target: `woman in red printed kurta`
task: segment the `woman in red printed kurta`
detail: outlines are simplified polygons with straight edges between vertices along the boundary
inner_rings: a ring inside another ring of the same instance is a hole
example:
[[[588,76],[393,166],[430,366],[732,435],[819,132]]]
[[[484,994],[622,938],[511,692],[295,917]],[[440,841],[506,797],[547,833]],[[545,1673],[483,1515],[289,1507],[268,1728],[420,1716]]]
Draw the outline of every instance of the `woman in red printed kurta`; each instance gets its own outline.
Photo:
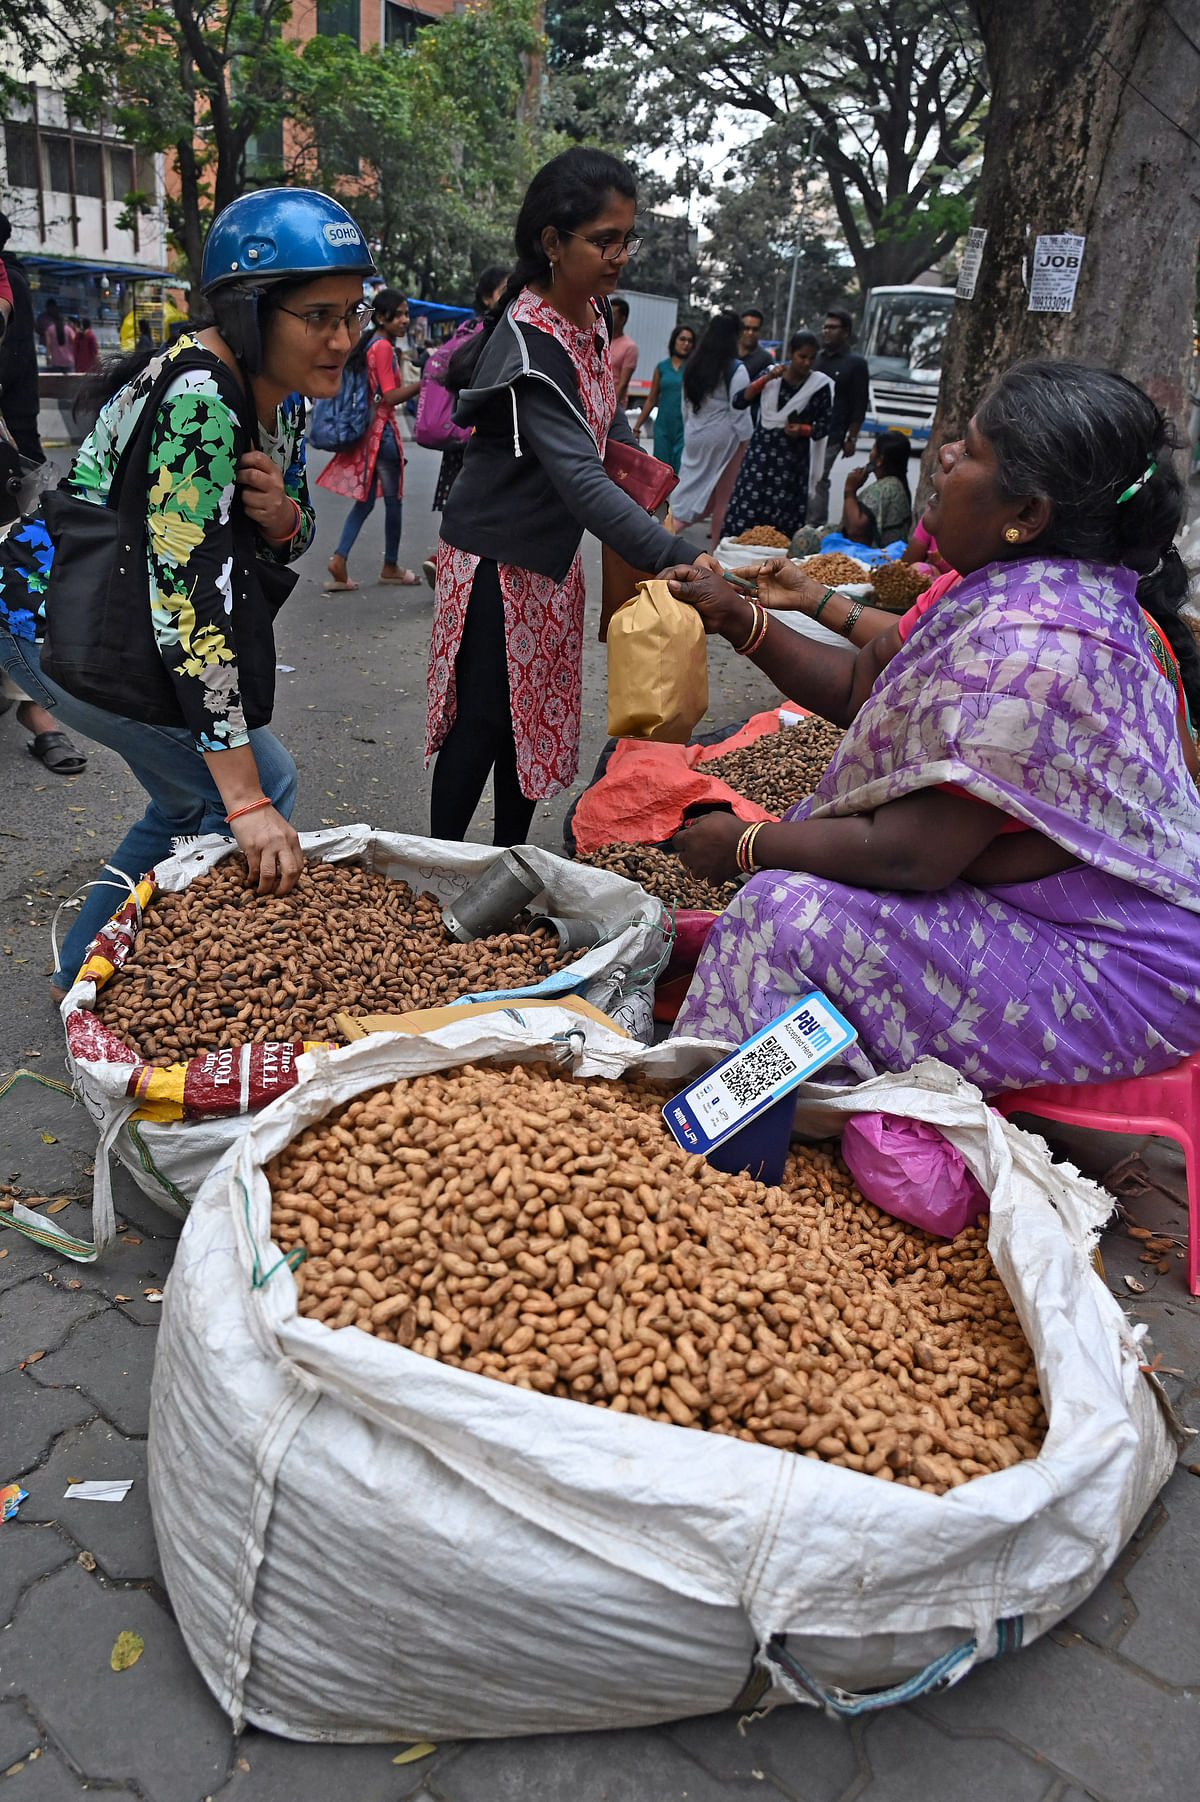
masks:
[[[604,472],[603,457],[610,436],[633,446],[632,434],[617,404],[609,351],[612,332],[608,301],[634,248],[635,183],[628,168],[604,153],[577,146],[542,167],[527,190],[515,231],[518,265],[482,329],[451,361],[447,384],[460,395],[454,418],[474,430],[445,510],[437,558],[426,739],[426,757],[438,753],[431,800],[432,836],[463,839],[490,772],[494,771],[496,844],[523,843],[537,803],[568,786],[577,771],[580,722],[584,594],[579,542],[588,529],[637,568],[654,571],[699,555],[695,547],[666,532]]]
[[[328,568],[330,579],[323,585],[327,592],[353,590],[359,586],[348,577],[346,560],[379,494],[383,495],[385,510],[385,549],[379,582],[415,586],[420,577],[398,565],[402,525],[403,459],[396,408],[416,393],[420,383],[403,384],[397,364],[394,342],[408,330],[408,300],[393,289],[381,289],[374,302],[375,334],[366,346],[364,357],[372,408],[366,432],[356,443],[336,452],[317,479],[317,484],[354,501]]]

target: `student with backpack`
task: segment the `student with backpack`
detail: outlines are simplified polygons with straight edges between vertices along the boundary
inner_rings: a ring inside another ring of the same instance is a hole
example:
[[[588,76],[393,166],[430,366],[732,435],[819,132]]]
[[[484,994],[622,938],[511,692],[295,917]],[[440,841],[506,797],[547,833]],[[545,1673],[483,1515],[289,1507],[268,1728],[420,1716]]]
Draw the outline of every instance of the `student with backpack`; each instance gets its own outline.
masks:
[[[398,565],[402,526],[403,458],[395,409],[418,392],[420,383],[402,381],[395,345],[408,329],[408,303],[405,295],[386,287],[375,296],[373,312],[374,334],[347,366],[339,393],[324,419],[315,410],[311,440],[318,449],[329,436],[337,440],[336,452],[317,479],[317,485],[354,500],[329,565],[329,578],[323,585],[326,592],[352,591],[359,587],[348,575],[347,558],[379,494],[383,494],[385,514],[385,546],[379,583],[410,586],[420,582],[419,575]],[[361,419],[362,423],[353,440],[339,437]]]
[[[435,513],[444,509],[452,487],[462,467],[464,450],[472,431],[454,424],[452,414],[456,397],[446,385],[445,375],[456,349],[481,329],[484,315],[502,293],[510,273],[505,266],[490,265],[480,273],[474,295],[474,318],[464,321],[443,343],[430,353],[423,368],[414,434],[417,444],[443,452],[432,508]],[[435,559],[432,555],[422,566],[430,588],[435,582]]]

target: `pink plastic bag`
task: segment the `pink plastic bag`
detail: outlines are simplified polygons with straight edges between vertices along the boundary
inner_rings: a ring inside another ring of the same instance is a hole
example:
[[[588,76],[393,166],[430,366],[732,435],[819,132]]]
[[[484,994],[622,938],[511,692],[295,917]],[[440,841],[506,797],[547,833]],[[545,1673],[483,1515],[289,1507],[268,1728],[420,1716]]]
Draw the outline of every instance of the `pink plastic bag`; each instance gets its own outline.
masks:
[[[864,1198],[892,1216],[950,1240],[990,1209],[987,1194],[967,1167],[960,1153],[937,1129],[927,1123],[874,1113],[852,1116],[842,1131],[842,1156]]]

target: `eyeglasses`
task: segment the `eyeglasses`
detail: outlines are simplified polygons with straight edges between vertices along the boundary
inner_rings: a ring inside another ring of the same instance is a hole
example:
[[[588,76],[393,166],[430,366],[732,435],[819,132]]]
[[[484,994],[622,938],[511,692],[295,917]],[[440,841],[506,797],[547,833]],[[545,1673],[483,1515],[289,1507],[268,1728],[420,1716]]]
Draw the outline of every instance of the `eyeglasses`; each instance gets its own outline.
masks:
[[[624,235],[613,233],[603,233],[596,236],[590,236],[568,231],[560,231],[560,236],[577,238],[595,248],[605,262],[615,263],[623,251],[630,257],[636,256],[644,242],[643,238],[631,232]]]
[[[334,306],[319,306],[299,312],[281,305],[275,309],[304,322],[307,333],[322,336],[332,336],[343,324],[351,338],[358,337],[373,311],[372,304],[364,299],[343,312]]]

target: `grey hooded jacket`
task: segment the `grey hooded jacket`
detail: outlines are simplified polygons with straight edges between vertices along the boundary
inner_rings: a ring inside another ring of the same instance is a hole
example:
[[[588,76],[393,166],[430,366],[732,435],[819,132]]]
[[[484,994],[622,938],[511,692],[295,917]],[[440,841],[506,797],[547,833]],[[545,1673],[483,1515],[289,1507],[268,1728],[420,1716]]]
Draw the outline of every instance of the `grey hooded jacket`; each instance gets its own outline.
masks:
[[[606,475],[597,444],[584,415],[573,365],[565,348],[537,326],[515,322],[507,311],[483,347],[468,387],[461,391],[453,415],[456,424],[475,428],[443,514],[441,535],[450,545],[481,557],[527,568],[560,583],[565,578],[586,529],[636,567],[656,572],[673,564],[693,561],[701,548],[666,531]],[[611,432],[612,439],[635,443],[624,413],[618,408]],[[604,333],[596,331],[596,355],[604,355]]]

